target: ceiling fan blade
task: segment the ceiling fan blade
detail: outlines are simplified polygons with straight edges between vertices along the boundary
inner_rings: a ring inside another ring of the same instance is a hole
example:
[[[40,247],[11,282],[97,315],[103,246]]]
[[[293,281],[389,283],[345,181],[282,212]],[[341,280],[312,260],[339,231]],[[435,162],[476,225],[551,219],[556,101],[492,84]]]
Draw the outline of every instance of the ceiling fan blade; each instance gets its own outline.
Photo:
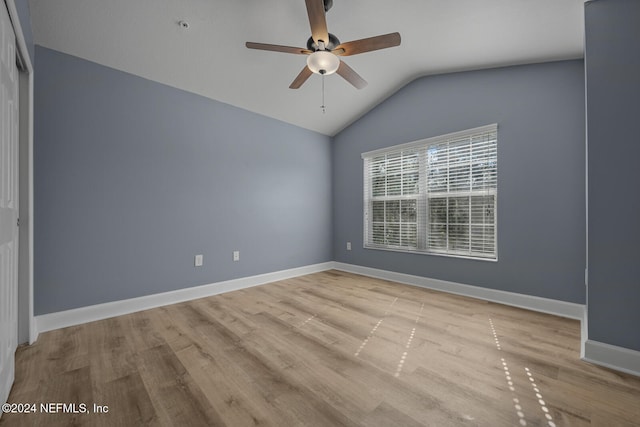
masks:
[[[246,47],[252,49],[280,52],[286,53],[297,54],[308,54],[312,53],[312,51],[302,48],[269,44],[250,42],[246,42]]]
[[[327,44],[329,40],[325,14],[324,4],[324,0],[305,0],[313,39],[316,43],[320,40]]]
[[[313,73],[306,65],[301,72],[299,74],[294,80],[289,87],[291,89],[296,89],[300,88]]]
[[[362,89],[368,84],[363,78],[344,62],[340,60],[340,64],[336,72],[351,84],[358,89]]]
[[[383,49],[400,45],[401,41],[400,33],[396,32],[383,35],[357,40],[343,43],[337,46],[332,52],[337,55],[343,56],[347,56]]]

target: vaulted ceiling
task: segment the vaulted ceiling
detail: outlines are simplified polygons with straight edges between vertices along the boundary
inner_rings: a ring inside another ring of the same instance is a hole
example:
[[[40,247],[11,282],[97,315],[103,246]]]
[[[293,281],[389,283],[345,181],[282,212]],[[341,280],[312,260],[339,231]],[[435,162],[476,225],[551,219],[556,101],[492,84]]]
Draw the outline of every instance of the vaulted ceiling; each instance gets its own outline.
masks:
[[[246,49],[246,41],[305,47],[310,32],[305,0],[30,0],[34,40],[37,44],[283,121],[328,135],[336,134],[407,83],[420,76],[509,65],[578,58],[583,56],[583,0],[335,0],[326,17],[328,29],[343,42],[398,31],[402,37],[401,46],[342,58],[370,84],[359,91],[337,75],[325,77],[326,114],[321,111],[322,95],[321,77],[315,74],[298,90],[287,88],[306,63],[306,56]],[[180,25],[181,21],[188,23],[188,29]]]

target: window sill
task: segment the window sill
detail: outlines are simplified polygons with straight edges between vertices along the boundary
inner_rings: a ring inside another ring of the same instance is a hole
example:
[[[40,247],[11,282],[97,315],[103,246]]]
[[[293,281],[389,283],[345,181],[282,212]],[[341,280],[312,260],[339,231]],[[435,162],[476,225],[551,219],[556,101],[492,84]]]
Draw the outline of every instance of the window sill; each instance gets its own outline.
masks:
[[[363,249],[375,250],[384,251],[406,253],[420,255],[437,256],[439,257],[454,258],[472,260],[476,261],[480,261],[497,262],[498,260],[497,255],[495,258],[491,257],[477,257],[466,255],[452,253],[448,253],[430,252],[417,250],[405,249],[401,247],[391,247],[375,246],[363,245]]]

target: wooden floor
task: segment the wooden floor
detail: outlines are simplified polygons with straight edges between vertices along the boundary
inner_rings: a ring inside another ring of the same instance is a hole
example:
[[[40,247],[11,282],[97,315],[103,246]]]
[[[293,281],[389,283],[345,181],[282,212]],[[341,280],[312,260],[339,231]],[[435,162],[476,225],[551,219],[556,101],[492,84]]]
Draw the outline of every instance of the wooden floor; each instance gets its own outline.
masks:
[[[4,414],[0,426],[128,426],[151,425],[176,426],[393,426],[640,426],[640,379],[579,361],[579,325],[577,321],[335,271],[330,271],[41,334],[36,344],[18,349],[16,380],[8,402],[36,404],[39,413],[41,403],[72,403],[76,406],[48,405],[48,409],[84,411],[83,403],[89,413]],[[94,413],[94,405],[108,408],[108,413]]]

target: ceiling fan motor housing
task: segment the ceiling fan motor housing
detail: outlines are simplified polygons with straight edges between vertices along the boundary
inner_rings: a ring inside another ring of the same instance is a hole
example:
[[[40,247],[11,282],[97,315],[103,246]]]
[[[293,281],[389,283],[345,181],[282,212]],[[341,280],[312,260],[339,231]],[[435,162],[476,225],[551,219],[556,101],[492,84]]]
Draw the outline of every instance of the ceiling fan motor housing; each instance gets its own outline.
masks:
[[[330,8],[331,8],[333,4],[333,0],[324,0],[324,8],[325,12],[328,12]]]
[[[328,32],[329,37],[329,41],[325,41],[325,50],[331,51],[340,44],[340,40],[334,35]],[[306,45],[308,50],[310,50],[314,52],[320,50],[320,48],[316,42],[315,42],[311,36],[308,40]]]

